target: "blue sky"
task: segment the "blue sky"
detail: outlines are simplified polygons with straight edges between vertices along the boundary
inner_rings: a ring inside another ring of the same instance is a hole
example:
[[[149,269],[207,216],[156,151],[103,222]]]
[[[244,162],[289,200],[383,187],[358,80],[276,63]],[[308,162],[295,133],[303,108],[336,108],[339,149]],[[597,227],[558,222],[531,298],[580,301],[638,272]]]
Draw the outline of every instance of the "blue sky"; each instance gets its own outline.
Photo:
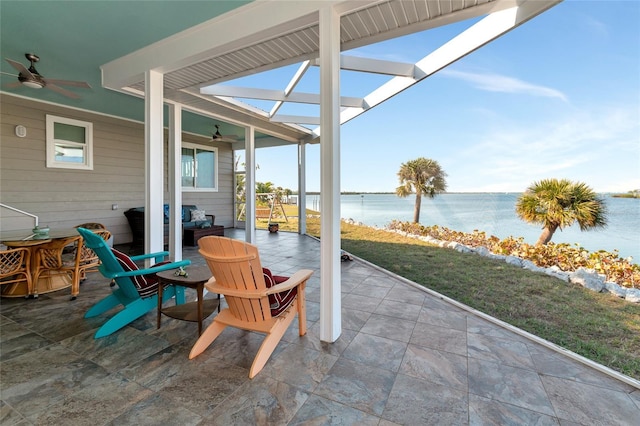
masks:
[[[398,186],[397,172],[403,162],[425,156],[439,162],[447,174],[448,192],[520,192],[535,181],[547,178],[563,178],[584,182],[598,192],[626,192],[640,187],[640,1],[568,1],[562,3],[341,127],[341,190],[361,192],[392,191]],[[348,54],[414,63],[472,23],[466,22],[359,49]],[[257,180],[297,190],[296,147],[283,147],[257,150]],[[376,76],[366,77],[344,73],[341,78],[342,96],[362,96],[387,79]],[[320,191],[320,145],[307,147],[307,191]],[[261,78],[262,87],[281,89],[297,67],[290,67]],[[296,89],[301,91],[317,91],[318,82],[316,69]],[[317,114],[317,107],[299,108],[281,113]],[[278,73],[285,77],[283,83],[275,77]]]

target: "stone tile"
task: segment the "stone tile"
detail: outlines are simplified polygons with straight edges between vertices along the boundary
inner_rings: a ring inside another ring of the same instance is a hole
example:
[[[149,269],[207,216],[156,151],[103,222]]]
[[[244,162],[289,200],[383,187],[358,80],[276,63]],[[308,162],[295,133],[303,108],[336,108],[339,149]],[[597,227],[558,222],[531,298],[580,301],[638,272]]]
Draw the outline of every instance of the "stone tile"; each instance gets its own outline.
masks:
[[[26,327],[13,321],[6,317],[0,315],[0,329],[2,332],[0,335],[0,344],[13,339],[33,332],[33,331]],[[0,350],[2,350],[1,346]]]
[[[105,369],[57,344],[54,344],[3,362],[0,371],[0,383],[2,383],[2,400],[26,416],[35,416],[46,410],[49,405],[59,403],[67,396],[92,383],[109,375]]]
[[[383,299],[389,292],[391,288],[384,286],[375,285],[371,283],[371,279],[369,278],[357,286],[352,289],[351,293],[374,298]]]
[[[467,373],[467,358],[463,356],[428,348],[421,347],[409,344],[407,349],[399,372],[406,375],[465,391],[468,389]]]
[[[498,363],[468,358],[468,368],[469,392],[486,398],[493,399],[527,409],[552,416],[554,415],[554,411],[540,378],[536,373],[518,368],[502,365]]]
[[[373,367],[397,372],[399,368],[407,346],[405,343],[381,337],[359,333],[352,341],[342,355],[345,358]]]
[[[410,339],[416,323],[415,322],[373,313],[369,318],[363,327],[361,328],[360,332],[403,342],[407,343]]]
[[[621,391],[627,393],[633,391],[633,387],[625,383],[586,365],[571,359],[559,353],[532,342],[527,345],[537,371],[542,374],[571,380],[600,387]]]
[[[28,426],[32,424],[20,413],[9,405],[4,402],[5,401],[0,400],[0,424],[8,426]]]
[[[157,394],[153,394],[152,396],[134,405],[128,410],[107,424],[111,426],[126,425],[147,425],[151,426],[156,425],[185,425],[183,426],[198,425],[203,419],[196,414],[178,405],[174,404],[170,401]]]
[[[221,404],[242,386],[248,380],[248,370],[229,365],[210,358],[200,362],[193,362],[189,370],[184,370],[172,380],[166,381],[164,386],[156,392],[174,405],[184,408],[203,417],[208,416],[217,406]]]
[[[511,425],[515,426],[524,425],[549,426],[557,426],[559,423],[554,417],[501,402],[472,394],[469,394],[469,426],[488,426],[492,425],[496,426]]]
[[[288,423],[307,400],[309,395],[297,388],[264,375],[258,375],[252,380],[248,381],[233,395],[227,399],[224,403],[220,404],[204,419],[203,424],[212,425],[246,425],[267,424],[280,425]]]
[[[498,362],[502,364],[507,365],[534,370],[534,364],[529,352],[527,345],[514,340],[495,337],[472,333],[468,333],[467,338],[468,352],[468,356],[479,359]]]
[[[640,389],[636,389],[630,393],[629,394],[629,395],[633,402],[634,401],[638,408],[639,410],[640,408]]]
[[[228,364],[233,365],[249,370],[262,343],[263,343],[265,335],[253,332],[249,332],[231,327],[227,327],[196,359],[202,357],[218,359]],[[276,356],[283,348],[290,344],[282,339],[273,352],[272,357]]]
[[[347,294],[343,295],[342,302],[342,306],[346,309],[354,309],[369,312],[371,313],[375,311],[378,306],[381,302],[381,298],[376,298],[354,294]]]
[[[110,335],[96,340],[92,331],[77,335],[60,342],[60,344],[81,355],[95,362],[111,372],[117,371],[127,366],[133,360],[143,359],[170,346],[166,340],[155,337],[130,327],[125,327]]]
[[[154,391],[158,391],[164,387],[171,385],[174,381],[179,380],[180,376],[191,370],[197,369],[204,359],[208,359],[211,357],[198,357],[193,360],[189,360],[188,356],[191,346],[184,342],[181,344],[173,345],[146,358],[135,359],[131,360],[130,364],[120,370],[118,374],[132,381],[134,381]]]
[[[273,357],[261,372],[276,379],[297,387],[308,392],[312,392],[323,378],[336,361],[338,357],[298,345],[290,345],[282,350],[277,357]]]
[[[340,358],[334,365],[313,393],[320,396],[371,414],[380,415],[384,409],[395,379],[395,374],[390,371],[375,368],[342,358]]]
[[[406,376],[402,374],[398,374],[384,411],[382,417],[395,423],[407,425],[462,425],[468,422],[468,399],[467,392]]]
[[[54,425],[94,426],[98,418],[106,421],[116,417],[138,402],[150,397],[153,393],[152,391],[116,375],[111,375],[87,385],[57,403],[51,405],[44,410],[29,417],[35,424]]]
[[[322,342],[320,339],[320,323],[318,322],[309,328],[306,335],[302,337],[300,341],[303,346],[328,354],[336,356],[340,356],[357,334],[357,332],[355,331],[343,328],[342,333],[336,341],[332,343]]]
[[[530,343],[530,340],[496,324],[494,324],[482,318],[470,314],[467,321],[467,331],[470,333],[481,334],[487,336],[516,340],[526,343]]]
[[[29,352],[36,349],[51,345],[53,343],[40,335],[29,331],[14,323],[15,324],[7,325],[2,327],[2,334],[6,333],[15,337],[3,340],[0,345],[0,361],[5,361]]]
[[[636,424],[640,418],[640,409],[631,399],[627,393],[602,388],[587,384],[577,383],[573,381],[550,376],[542,376],[542,380],[558,418],[585,424],[601,424],[605,425],[624,424]]]
[[[385,299],[379,304],[374,313],[403,319],[412,321],[416,321],[418,318],[421,310],[421,306]]]
[[[426,297],[426,293],[418,289],[414,289],[403,283],[397,283],[393,288],[386,297],[386,299],[411,304],[423,306],[422,305]]]
[[[342,328],[352,330],[359,331],[366,322],[370,316],[371,312],[348,308],[342,307]]]
[[[423,323],[417,323],[410,340],[411,344],[430,348],[465,356],[467,355],[467,333],[463,331],[448,328],[433,326]]]
[[[312,394],[309,398],[288,424],[289,426],[300,425],[349,425],[378,426],[380,418],[350,407]]]
[[[440,327],[449,328],[467,332],[467,315],[462,312],[453,311],[449,310],[434,308],[426,306],[422,306],[418,318],[418,322]]]

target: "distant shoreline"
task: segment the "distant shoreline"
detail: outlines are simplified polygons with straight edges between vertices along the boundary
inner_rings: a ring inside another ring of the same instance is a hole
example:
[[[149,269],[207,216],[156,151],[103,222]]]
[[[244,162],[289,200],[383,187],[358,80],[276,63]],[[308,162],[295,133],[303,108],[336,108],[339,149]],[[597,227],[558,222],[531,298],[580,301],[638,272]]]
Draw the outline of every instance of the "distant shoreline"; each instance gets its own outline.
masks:
[[[477,192],[473,191],[465,191],[455,192],[451,191],[440,194],[438,196],[442,195],[453,194],[520,194],[523,192],[513,191],[493,191],[485,192],[481,191]],[[340,195],[395,195],[395,192],[387,192],[381,191],[367,192],[349,191],[345,191],[340,193]],[[614,198],[621,198],[640,199],[640,195],[636,195],[631,193],[617,193],[606,192],[598,194],[600,195],[610,196]],[[321,195],[321,193],[317,191],[313,191],[311,192],[307,192],[306,195]],[[293,195],[299,195],[294,193]]]

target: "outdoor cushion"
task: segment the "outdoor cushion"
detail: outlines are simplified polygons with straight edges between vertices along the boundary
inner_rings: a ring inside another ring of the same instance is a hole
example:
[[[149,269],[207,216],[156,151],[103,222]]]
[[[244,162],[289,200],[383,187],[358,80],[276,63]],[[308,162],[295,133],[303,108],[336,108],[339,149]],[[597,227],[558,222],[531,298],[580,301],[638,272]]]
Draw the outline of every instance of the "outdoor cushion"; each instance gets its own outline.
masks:
[[[205,210],[191,210],[191,221],[196,221],[194,222],[201,221],[206,221],[207,219],[205,215]]]
[[[276,317],[286,310],[297,295],[297,286],[292,289],[269,295],[270,308],[272,317]],[[283,282],[289,279],[289,277],[274,275],[271,272],[268,268],[263,268],[263,272],[266,285],[269,288],[275,285]]]
[[[158,289],[158,281],[155,274],[149,274],[145,275],[140,275],[131,277],[138,292],[142,298],[151,296],[157,293]],[[139,269],[136,263],[127,255],[121,252],[116,249],[112,248],[112,252],[122,267],[126,271],[134,271]],[[154,266],[158,266],[170,262],[166,261],[155,264]]]

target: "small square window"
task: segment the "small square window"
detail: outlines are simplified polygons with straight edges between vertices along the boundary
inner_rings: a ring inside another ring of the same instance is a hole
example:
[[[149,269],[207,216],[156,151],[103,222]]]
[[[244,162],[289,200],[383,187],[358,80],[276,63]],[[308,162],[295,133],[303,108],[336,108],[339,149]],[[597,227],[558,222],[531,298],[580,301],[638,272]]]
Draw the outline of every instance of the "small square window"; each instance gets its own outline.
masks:
[[[46,115],[46,124],[47,160],[47,167],[52,168],[66,168],[92,170],[93,166],[92,150],[93,146],[93,128],[92,123],[61,117],[50,115]]]

